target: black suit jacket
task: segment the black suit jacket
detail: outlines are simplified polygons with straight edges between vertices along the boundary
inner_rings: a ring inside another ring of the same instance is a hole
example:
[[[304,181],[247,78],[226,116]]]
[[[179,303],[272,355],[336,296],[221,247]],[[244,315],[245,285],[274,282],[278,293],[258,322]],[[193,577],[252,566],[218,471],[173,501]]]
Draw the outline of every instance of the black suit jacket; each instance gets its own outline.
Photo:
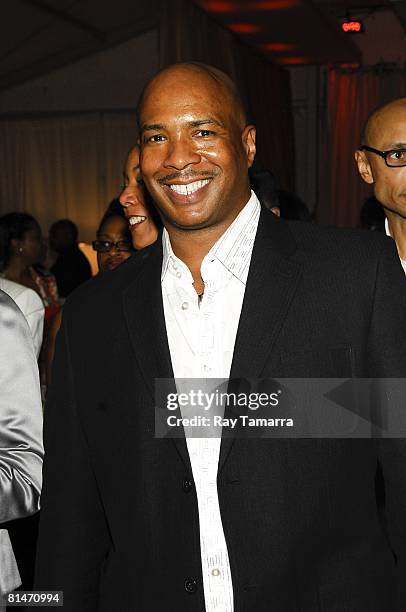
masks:
[[[68,300],[58,341],[52,387],[45,415],[45,468],[37,567],[36,589],[64,589],[65,611],[198,612],[204,611],[197,502],[185,440],[154,439],[154,378],[173,376],[164,320],[160,282],[162,251],[160,240],[113,271],[84,285]],[[285,439],[223,439],[218,470],[219,500],[233,578],[235,612],[397,612],[406,609],[406,444],[403,440]],[[406,283],[392,240],[372,233],[324,228],[281,220],[262,210],[243,303],[231,371],[231,377],[275,377],[404,376],[406,371]],[[386,487],[377,504],[377,483]]]

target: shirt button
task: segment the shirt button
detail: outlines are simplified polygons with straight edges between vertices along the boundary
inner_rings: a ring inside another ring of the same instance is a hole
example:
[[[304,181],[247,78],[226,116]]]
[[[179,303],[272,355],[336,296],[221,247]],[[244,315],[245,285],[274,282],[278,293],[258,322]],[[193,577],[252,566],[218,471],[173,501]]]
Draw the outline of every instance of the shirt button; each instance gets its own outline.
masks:
[[[216,568],[214,568],[211,573],[213,577],[214,576],[219,576],[220,574],[220,570]]]
[[[180,277],[182,276],[180,272],[179,271],[176,273],[176,277],[178,278],[182,278]]]
[[[186,592],[191,593],[191,594],[196,592],[197,590],[197,580],[194,578],[187,578],[184,583],[184,588]]]
[[[193,481],[190,479],[184,479],[182,486],[185,493],[189,493],[192,490],[193,486]]]
[[[189,306],[188,302],[183,302],[181,306],[182,310],[187,310]]]

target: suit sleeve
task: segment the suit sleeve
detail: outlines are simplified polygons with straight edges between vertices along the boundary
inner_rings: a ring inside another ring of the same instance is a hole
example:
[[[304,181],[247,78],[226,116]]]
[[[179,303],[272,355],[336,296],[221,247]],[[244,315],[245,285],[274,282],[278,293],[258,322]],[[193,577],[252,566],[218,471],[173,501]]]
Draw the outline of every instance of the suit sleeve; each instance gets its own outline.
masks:
[[[371,322],[368,353],[371,375],[380,378],[389,396],[398,399],[389,406],[389,410],[406,409],[406,279],[393,241],[386,240],[377,268],[373,313]],[[376,440],[385,488],[384,516],[391,547],[396,559],[397,577],[396,612],[403,612],[406,608],[406,440],[399,438]]]
[[[0,291],[0,523],[27,516],[38,511],[42,477],[41,473],[43,456],[42,435],[42,411],[38,370],[32,339],[24,317],[14,302],[4,293]]]
[[[64,594],[64,612],[90,612],[98,609],[99,578],[102,565],[110,546],[110,541],[99,494],[88,451],[86,440],[78,418],[73,377],[69,353],[67,314],[64,310],[62,326],[57,338],[53,377],[44,417],[44,441],[45,447],[44,476],[36,567],[35,589],[62,590]]]

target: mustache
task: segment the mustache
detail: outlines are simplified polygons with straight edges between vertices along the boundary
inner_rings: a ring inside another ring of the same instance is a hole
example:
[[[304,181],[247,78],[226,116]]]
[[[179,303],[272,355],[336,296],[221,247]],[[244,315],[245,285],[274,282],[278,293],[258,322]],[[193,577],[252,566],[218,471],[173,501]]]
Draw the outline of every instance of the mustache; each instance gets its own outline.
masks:
[[[161,185],[162,185],[168,182],[178,180],[183,182],[191,179],[212,178],[217,175],[217,173],[208,171],[203,171],[197,172],[188,170],[190,171],[184,172],[174,172],[170,174],[163,176],[157,176],[156,181]]]

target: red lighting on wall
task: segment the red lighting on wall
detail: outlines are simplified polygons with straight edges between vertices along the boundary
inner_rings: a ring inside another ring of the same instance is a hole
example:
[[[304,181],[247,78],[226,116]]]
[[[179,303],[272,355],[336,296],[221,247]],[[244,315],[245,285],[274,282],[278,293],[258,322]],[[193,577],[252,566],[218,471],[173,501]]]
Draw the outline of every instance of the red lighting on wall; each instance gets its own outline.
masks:
[[[360,65],[359,62],[353,62],[351,63],[343,63],[339,64],[340,68],[345,69],[355,69],[359,68]]]
[[[297,56],[293,56],[289,57],[279,58],[277,61],[278,63],[286,65],[301,65],[310,64],[312,63],[310,59],[308,58]]]
[[[300,0],[262,0],[262,1],[249,2],[249,10],[264,11],[268,11],[289,9],[298,6],[302,4]]]
[[[209,1],[202,0],[200,3],[204,9],[210,12],[217,13],[232,13],[242,8],[239,3],[228,1],[215,1],[207,0]]]
[[[236,33],[243,34],[253,34],[258,32],[262,30],[261,26],[253,24],[247,23],[234,23],[232,24],[227,24],[229,25],[227,27],[231,30]]]
[[[280,52],[291,51],[295,48],[295,45],[288,43],[274,42],[272,43],[266,43],[262,45],[262,48],[268,51],[276,52]]]
[[[362,32],[363,28],[363,26],[362,22],[358,21],[346,21],[341,24],[341,28],[343,32],[348,33],[357,33]]]
[[[256,11],[275,11],[289,9],[298,6],[302,4],[302,0],[261,0],[245,2],[205,0],[200,0],[199,4],[208,12],[217,13],[249,12]]]

